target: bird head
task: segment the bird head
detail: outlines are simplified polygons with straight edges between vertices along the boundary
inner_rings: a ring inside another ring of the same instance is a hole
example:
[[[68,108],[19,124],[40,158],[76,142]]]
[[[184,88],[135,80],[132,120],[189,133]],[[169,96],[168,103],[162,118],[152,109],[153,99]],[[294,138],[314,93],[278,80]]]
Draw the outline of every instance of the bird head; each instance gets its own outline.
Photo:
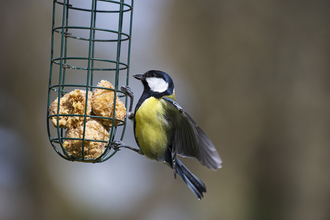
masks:
[[[170,76],[166,73],[161,71],[155,70],[151,70],[143,74],[137,74],[133,75],[133,77],[139,80],[143,83],[144,87],[144,92],[151,93],[151,95],[157,97],[161,97],[169,95],[172,95],[174,92],[174,84]]]

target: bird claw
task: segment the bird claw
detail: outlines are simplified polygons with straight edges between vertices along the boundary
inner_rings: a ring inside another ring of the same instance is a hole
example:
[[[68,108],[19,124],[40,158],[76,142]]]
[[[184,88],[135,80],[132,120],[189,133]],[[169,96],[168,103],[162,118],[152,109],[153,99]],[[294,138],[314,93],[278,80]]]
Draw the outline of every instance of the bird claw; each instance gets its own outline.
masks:
[[[140,154],[142,154],[142,153],[140,149],[136,149],[131,147],[127,145],[121,141],[115,141],[113,142],[112,142],[110,146],[111,146],[111,148],[118,151],[122,148],[126,148],[136,152]]]
[[[122,86],[121,89],[121,91],[125,93],[126,95],[130,97],[130,103],[129,112],[133,111],[132,110],[134,98],[134,94],[129,86]]]
[[[110,145],[113,150],[115,150],[119,151],[122,146],[126,146],[125,145],[122,141],[115,141],[110,144],[112,145]]]

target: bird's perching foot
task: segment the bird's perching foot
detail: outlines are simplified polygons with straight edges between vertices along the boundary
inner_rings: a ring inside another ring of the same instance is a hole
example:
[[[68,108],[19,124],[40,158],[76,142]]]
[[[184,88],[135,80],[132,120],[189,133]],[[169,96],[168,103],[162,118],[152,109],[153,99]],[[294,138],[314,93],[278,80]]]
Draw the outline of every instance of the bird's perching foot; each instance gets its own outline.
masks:
[[[134,99],[134,95],[130,87],[128,86],[122,86],[121,89],[121,91],[125,93],[126,95],[130,97],[130,99],[129,112],[132,112],[133,103]]]
[[[130,97],[129,113],[128,111],[127,115],[129,116],[127,116],[129,120],[133,120],[134,116],[134,112],[133,114],[132,110],[134,98],[134,95],[130,87],[128,86],[123,86],[121,87],[121,91],[123,91],[126,95]]]
[[[120,150],[122,148],[126,148],[136,152],[141,155],[143,154],[141,150],[142,149],[138,149],[131,147],[127,145],[121,141],[114,141],[114,142],[110,144],[110,147],[114,150]]]

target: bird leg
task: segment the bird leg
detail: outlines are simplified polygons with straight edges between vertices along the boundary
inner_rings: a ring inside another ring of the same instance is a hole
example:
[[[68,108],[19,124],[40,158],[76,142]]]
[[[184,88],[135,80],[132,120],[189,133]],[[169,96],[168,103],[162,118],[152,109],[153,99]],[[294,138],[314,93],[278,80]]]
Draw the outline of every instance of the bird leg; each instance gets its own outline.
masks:
[[[136,152],[141,155],[143,155],[142,151],[140,150],[142,149],[137,149],[129,146],[124,143],[121,141],[114,141],[114,142],[110,144],[111,148],[113,148],[115,150],[120,150],[120,148],[126,148]]]
[[[132,112],[133,103],[134,99],[134,95],[130,87],[128,86],[122,86],[121,88],[121,92],[122,90],[126,95],[130,97],[130,101],[129,112]]]

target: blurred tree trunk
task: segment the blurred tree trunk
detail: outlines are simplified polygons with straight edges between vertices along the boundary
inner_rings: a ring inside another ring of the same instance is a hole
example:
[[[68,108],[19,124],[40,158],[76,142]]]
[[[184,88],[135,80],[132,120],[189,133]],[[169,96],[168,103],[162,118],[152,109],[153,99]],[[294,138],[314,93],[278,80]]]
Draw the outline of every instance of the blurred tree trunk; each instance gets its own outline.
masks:
[[[205,210],[210,219],[247,219],[329,219],[330,179],[328,172],[329,164],[330,100],[329,82],[330,34],[330,3],[325,1],[211,1],[196,1],[182,0],[173,1],[161,35],[164,41],[163,56],[169,57],[183,75],[192,81],[199,94],[197,104],[203,114],[198,121],[207,132],[218,148],[224,161],[223,168],[211,187],[218,188],[219,201],[208,201]]]

